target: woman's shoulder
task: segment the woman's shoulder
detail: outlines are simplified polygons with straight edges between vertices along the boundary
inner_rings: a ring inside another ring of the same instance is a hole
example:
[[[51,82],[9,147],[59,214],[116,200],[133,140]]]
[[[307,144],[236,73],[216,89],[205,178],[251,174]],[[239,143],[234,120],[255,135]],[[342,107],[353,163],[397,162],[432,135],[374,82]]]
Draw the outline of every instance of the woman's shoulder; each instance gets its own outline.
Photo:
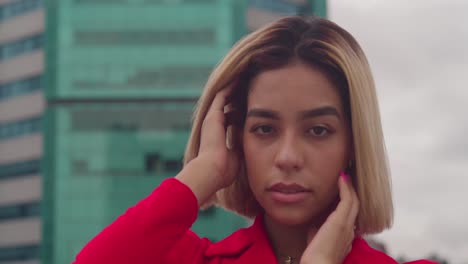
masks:
[[[358,264],[356,263],[363,264],[370,263],[393,264],[398,264],[398,262],[383,252],[373,248],[362,238],[358,236],[353,242],[353,246],[352,250],[348,256],[345,260],[344,264]],[[404,264],[436,264],[437,262],[426,260],[419,260],[415,261],[407,262]]]
[[[415,261],[406,262],[403,264],[438,264],[438,262],[436,262],[428,260],[417,260]]]
[[[361,237],[357,237],[353,242],[351,251],[345,259],[344,264],[355,264],[359,263],[360,264],[371,263],[394,264],[399,263],[386,254],[369,246],[367,242]]]

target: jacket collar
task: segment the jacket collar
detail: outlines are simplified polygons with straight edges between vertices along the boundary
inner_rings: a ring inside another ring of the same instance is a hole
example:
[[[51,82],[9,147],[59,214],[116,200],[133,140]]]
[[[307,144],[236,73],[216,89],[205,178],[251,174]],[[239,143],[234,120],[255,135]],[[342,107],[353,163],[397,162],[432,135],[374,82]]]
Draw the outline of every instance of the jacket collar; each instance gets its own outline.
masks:
[[[256,251],[260,250],[261,254],[270,253],[274,259],[274,254],[271,248],[266,231],[264,227],[263,216],[259,214],[255,219],[254,223],[250,227],[239,229],[229,236],[222,240],[209,246],[205,252],[205,256],[209,257],[218,256],[239,256],[247,251]]]
[[[264,224],[263,215],[258,215],[255,219],[254,223],[249,227],[240,229],[224,239],[216,243],[210,245],[204,253],[205,257],[214,257],[218,256],[231,257],[235,257],[241,263],[253,263],[257,261],[264,263],[277,263],[276,258],[270,243]],[[375,250],[368,246],[367,242],[361,237],[359,236],[354,239],[351,251],[343,263],[353,263],[354,260],[362,255],[374,254]]]

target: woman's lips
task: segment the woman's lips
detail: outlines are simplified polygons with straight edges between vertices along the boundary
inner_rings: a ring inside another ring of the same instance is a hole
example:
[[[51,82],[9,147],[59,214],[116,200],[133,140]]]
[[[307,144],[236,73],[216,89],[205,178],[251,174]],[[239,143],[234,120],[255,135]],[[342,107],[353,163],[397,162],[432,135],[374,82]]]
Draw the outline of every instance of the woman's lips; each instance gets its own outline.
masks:
[[[311,190],[303,186],[294,183],[290,184],[282,183],[278,183],[266,189],[271,195],[272,199],[278,202],[283,203],[297,203],[302,201],[306,199],[309,194],[310,196]]]

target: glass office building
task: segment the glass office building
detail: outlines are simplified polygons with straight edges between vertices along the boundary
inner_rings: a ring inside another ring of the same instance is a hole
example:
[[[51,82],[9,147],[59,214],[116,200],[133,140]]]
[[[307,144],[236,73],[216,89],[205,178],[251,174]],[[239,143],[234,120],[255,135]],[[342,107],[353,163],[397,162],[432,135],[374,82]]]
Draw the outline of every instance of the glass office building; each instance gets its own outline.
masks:
[[[0,0],[0,263],[24,263],[35,264],[40,263],[41,227],[41,213],[40,206],[42,194],[41,182],[42,178],[40,167],[43,152],[42,143],[42,118],[45,105],[42,82],[43,78],[44,60],[43,48],[44,42],[44,15],[43,2],[39,0]]]

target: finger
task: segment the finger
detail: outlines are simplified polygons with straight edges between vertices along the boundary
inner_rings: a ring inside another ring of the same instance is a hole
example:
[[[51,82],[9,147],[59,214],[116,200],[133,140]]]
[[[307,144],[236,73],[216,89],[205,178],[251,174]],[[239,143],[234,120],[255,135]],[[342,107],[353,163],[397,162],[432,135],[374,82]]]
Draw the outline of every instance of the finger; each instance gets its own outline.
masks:
[[[220,90],[215,96],[208,111],[208,114],[219,111],[224,112],[224,108],[226,99],[226,91],[224,90]]]
[[[224,114],[225,118],[225,128],[226,128],[231,125],[235,125],[237,122],[236,118],[237,118],[235,111],[229,111]]]
[[[228,116],[227,115],[225,116],[226,120],[225,125],[227,141],[227,146],[230,151],[234,150],[234,148],[237,148],[237,137],[236,139],[238,133],[236,130],[235,126],[229,124]]]
[[[349,175],[345,175],[344,179],[345,186],[344,186],[347,191],[347,193],[349,193],[350,202],[350,206],[348,216],[346,217],[348,225],[354,227],[355,225],[356,219],[359,209],[359,200],[355,191],[351,180],[349,177]]]
[[[209,107],[202,124],[202,130],[204,131],[211,130],[213,124],[218,124],[216,123],[220,122],[222,126],[224,124],[226,130],[226,118],[224,115],[224,107],[226,104],[226,92],[225,90],[221,90],[216,93]],[[215,122],[211,121],[209,120],[215,120]]]
[[[349,216],[348,215],[349,223],[350,225],[355,226],[356,224],[356,219],[359,212],[360,204],[360,202],[355,190],[350,181],[349,184],[349,188],[352,195],[352,204]]]
[[[224,112],[224,108],[226,104],[227,98],[232,92],[233,88],[234,85],[227,86],[229,87],[224,88],[217,92],[215,96],[208,112],[208,113],[214,111],[219,111]]]
[[[347,220],[351,210],[352,204],[352,195],[350,191],[349,186],[347,186],[347,181],[343,175],[340,175],[338,182],[340,201],[335,212],[343,221],[347,223],[348,222]]]

